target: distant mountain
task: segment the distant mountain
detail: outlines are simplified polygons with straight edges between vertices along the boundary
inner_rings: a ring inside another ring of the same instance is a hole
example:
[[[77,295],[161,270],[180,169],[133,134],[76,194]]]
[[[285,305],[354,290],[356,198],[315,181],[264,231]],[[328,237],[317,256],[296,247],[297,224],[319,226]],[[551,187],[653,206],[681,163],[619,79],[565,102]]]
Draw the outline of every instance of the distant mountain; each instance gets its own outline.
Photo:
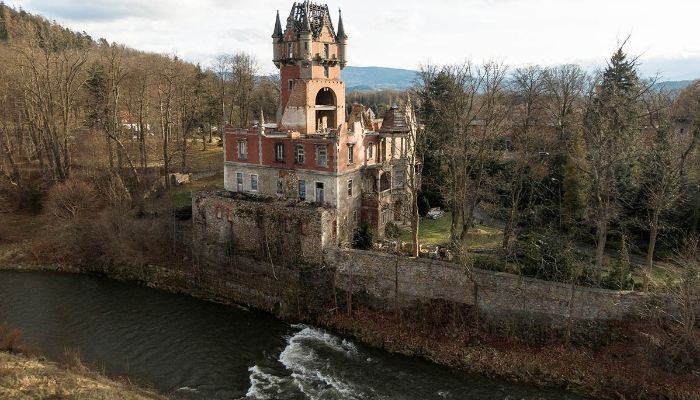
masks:
[[[402,69],[378,67],[359,67],[347,66],[342,73],[342,77],[346,85],[348,92],[357,91],[369,91],[385,89],[403,90],[413,85],[418,73],[417,71]],[[666,81],[657,83],[656,87],[672,91],[682,90],[694,81],[688,80],[682,81]]]
[[[655,87],[670,91],[679,91],[685,88],[695,81],[689,80],[684,80],[682,81],[670,81],[658,82]]]
[[[342,78],[346,85],[348,91],[367,91],[385,89],[403,90],[411,86],[417,76],[417,71],[401,69],[377,67],[357,67],[347,66],[342,73]]]

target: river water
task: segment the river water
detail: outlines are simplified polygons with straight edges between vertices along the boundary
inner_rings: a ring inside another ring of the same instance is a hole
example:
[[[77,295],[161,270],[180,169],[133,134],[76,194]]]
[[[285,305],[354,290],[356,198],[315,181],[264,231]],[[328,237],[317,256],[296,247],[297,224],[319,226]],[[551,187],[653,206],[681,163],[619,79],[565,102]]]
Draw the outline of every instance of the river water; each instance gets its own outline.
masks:
[[[150,386],[177,399],[534,399],[580,399],[574,395],[559,391],[547,391],[466,374],[418,359],[394,355],[358,344],[318,328],[302,325],[288,325],[267,314],[216,304],[96,277],[66,274],[0,271],[0,321],[21,329],[23,341],[50,359],[60,360],[66,349],[78,352],[83,362],[112,376],[125,376],[142,385]]]

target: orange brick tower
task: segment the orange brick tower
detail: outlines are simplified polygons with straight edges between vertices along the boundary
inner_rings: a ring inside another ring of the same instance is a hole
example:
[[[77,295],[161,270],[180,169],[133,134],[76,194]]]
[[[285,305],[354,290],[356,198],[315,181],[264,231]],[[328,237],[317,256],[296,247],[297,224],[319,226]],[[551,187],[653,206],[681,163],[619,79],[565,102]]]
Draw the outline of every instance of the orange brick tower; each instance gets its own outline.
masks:
[[[314,4],[307,0],[293,5],[283,32],[278,11],[273,36],[273,61],[280,70],[281,86],[280,104],[277,115],[278,131],[295,131],[303,134],[324,133],[330,130],[338,130],[345,121],[345,86],[341,79],[341,71],[346,65],[347,36],[344,31],[341,15],[339,19],[337,33],[334,28],[327,5]]]

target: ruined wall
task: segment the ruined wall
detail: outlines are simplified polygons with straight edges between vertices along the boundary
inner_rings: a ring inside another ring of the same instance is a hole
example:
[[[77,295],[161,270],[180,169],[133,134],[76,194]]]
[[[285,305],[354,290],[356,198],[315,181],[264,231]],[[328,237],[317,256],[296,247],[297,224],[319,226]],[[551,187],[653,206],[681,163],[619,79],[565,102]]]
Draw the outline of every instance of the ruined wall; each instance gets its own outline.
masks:
[[[591,321],[621,320],[643,316],[645,311],[646,295],[638,292],[622,292],[592,288],[576,287],[572,295],[572,287],[566,284],[539,280],[510,274],[475,269],[473,275],[478,287],[478,307],[485,317],[500,320],[527,320],[535,322],[563,323],[567,320],[570,312],[572,320]],[[434,260],[398,258],[390,254],[351,250],[334,250],[328,252],[326,260],[336,268],[336,285],[340,290],[353,292],[360,301],[366,301],[370,306],[381,309],[393,309],[397,303],[403,307],[434,300],[442,300],[470,306],[474,305],[474,284],[458,265]]]
[[[305,265],[321,265],[323,261],[323,249],[335,244],[335,210],[291,201],[251,197],[227,192],[201,191],[193,193],[193,238],[197,252],[197,256],[207,262],[219,265],[236,256],[245,256],[274,265],[298,266]]]

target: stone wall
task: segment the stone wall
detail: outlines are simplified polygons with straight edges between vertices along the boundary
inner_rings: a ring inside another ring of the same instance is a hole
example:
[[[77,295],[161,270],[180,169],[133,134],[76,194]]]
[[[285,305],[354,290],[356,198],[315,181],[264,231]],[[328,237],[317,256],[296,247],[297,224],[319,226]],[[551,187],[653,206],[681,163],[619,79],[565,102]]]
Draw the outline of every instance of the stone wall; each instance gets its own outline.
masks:
[[[335,282],[338,289],[352,292],[359,301],[365,301],[372,307],[382,309],[393,309],[397,303],[403,307],[435,300],[443,300],[473,307],[475,282],[478,289],[478,306],[483,315],[488,318],[502,320],[517,320],[563,322],[569,319],[580,321],[598,321],[621,320],[643,316],[647,298],[645,294],[637,292],[623,292],[567,285],[562,283],[544,281],[510,274],[474,269],[471,280],[458,265],[435,260],[398,258],[390,254],[352,250],[334,250],[327,253],[326,261],[336,267]]]
[[[323,265],[323,250],[327,247],[335,245],[335,210],[299,202],[249,196],[227,192],[207,191],[193,192],[193,239],[197,250],[195,254],[203,264],[222,265],[237,256],[245,256],[274,265],[296,266],[313,265]]]

